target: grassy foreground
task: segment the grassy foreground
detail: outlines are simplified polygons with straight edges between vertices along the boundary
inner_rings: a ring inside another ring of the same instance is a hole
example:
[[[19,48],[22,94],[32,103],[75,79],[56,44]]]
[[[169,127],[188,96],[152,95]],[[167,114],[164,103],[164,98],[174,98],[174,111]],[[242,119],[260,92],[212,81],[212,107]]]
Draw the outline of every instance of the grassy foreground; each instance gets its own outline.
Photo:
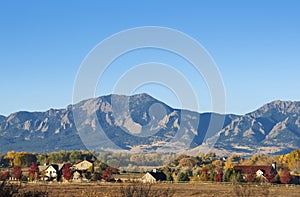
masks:
[[[269,185],[265,186],[259,185],[234,185],[228,184],[206,183],[170,183],[144,184],[136,183],[132,184],[126,183],[80,183],[76,184],[72,183],[55,183],[41,184],[32,183],[21,185],[20,191],[45,191],[49,197],[98,197],[137,197],[141,196],[146,197],[161,197],[204,196],[222,196],[226,197],[239,196],[288,196],[299,196],[300,190],[300,186],[282,185]],[[135,193],[135,195],[131,194]]]

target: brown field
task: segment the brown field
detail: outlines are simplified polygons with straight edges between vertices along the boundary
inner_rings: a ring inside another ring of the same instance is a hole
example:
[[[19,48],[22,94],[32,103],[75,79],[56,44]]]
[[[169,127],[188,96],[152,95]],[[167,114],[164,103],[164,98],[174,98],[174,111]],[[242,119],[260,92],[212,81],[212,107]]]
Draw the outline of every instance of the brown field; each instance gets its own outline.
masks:
[[[266,186],[254,185],[244,185],[244,186],[228,184],[206,183],[158,183],[151,185],[151,191],[161,191],[169,189],[169,193],[174,192],[173,197],[202,196],[216,196],[228,197],[237,196],[282,196],[286,197],[287,196],[299,196],[300,192],[300,186],[286,185],[270,185]],[[22,190],[32,191],[37,190],[47,191],[50,197],[109,197],[113,197],[122,196],[119,189],[128,187],[129,183],[80,183],[76,184],[72,183],[57,183],[39,184],[32,183],[28,184],[22,184]]]

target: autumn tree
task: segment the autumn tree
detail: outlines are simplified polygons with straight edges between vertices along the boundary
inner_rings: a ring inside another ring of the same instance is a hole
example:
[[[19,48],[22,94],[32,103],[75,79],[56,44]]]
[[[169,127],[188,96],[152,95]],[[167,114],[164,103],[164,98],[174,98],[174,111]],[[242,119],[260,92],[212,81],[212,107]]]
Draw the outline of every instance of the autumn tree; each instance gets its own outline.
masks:
[[[22,176],[22,171],[20,166],[14,166],[13,171],[13,175],[15,179],[20,180],[20,179]]]
[[[189,157],[184,157],[186,158],[182,158],[179,162],[179,165],[183,167],[187,167],[191,168],[195,166],[196,164],[195,160],[194,159]]]
[[[232,155],[228,158],[227,159],[225,163],[224,170],[226,170],[226,171],[231,168],[232,168],[236,165],[240,164],[241,160],[242,162],[242,157],[238,155],[234,154]]]
[[[290,174],[288,169],[286,168],[283,169],[283,170],[279,172],[280,180],[281,183],[286,184],[290,183],[292,179],[292,176]]]
[[[271,165],[271,164],[273,160],[272,158],[266,155],[253,155],[253,156],[242,162],[241,161],[241,165],[262,165],[264,166]]]
[[[222,168],[223,166],[223,162],[220,160],[218,159],[212,162],[212,164],[213,168],[217,170]]]
[[[209,180],[208,169],[202,169],[199,179],[202,181],[208,181]]]
[[[102,173],[102,179],[106,181],[111,181],[113,179],[112,176],[112,171],[110,167],[107,167]]]
[[[16,166],[23,166],[25,162],[24,161],[23,155],[20,153],[16,153],[13,161],[15,167]]]
[[[39,173],[39,169],[36,163],[34,162],[33,161],[28,171],[29,173],[29,179],[32,180],[38,180]]]
[[[296,172],[300,172],[300,149],[296,150],[295,150],[284,156],[286,164],[287,167],[291,170]]]
[[[68,181],[71,179],[72,175],[72,171],[69,164],[65,164],[62,171],[64,179]]]
[[[212,152],[211,152],[209,153],[208,153],[202,157],[202,160],[207,163],[210,163],[216,159],[216,154]]]
[[[276,174],[274,173],[267,173],[266,172],[265,177],[267,181],[267,182],[272,183],[276,182]]]
[[[215,181],[218,182],[222,182],[223,176],[223,170],[221,169],[219,169],[217,174],[215,176]]]
[[[8,152],[7,152],[5,157],[3,157],[10,160],[10,166],[13,166],[13,162],[15,155],[15,151],[10,151]]]
[[[0,180],[3,181],[8,179],[9,177],[9,172],[7,171],[8,172],[4,172],[0,173]]]

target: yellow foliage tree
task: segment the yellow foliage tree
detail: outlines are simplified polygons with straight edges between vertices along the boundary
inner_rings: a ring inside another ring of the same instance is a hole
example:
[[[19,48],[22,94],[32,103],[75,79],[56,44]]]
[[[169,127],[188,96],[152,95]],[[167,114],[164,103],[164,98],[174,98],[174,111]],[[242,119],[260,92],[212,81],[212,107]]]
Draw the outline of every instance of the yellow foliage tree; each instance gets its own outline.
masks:
[[[225,172],[227,169],[232,168],[236,165],[238,165],[242,162],[242,158],[241,156],[236,154],[232,154],[226,161],[224,167]]]
[[[300,150],[295,150],[290,153],[284,156],[286,157],[284,158],[288,168],[293,171],[298,171],[296,172],[300,171]]]
[[[14,152],[16,151],[9,151],[8,153],[7,151],[5,158],[10,159],[14,159],[16,153]]]

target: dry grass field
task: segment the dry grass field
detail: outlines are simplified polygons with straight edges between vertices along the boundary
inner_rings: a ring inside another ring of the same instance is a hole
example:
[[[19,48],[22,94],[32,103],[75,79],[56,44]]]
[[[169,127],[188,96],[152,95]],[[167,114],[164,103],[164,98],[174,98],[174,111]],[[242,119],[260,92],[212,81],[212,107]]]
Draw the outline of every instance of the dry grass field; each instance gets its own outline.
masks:
[[[152,194],[148,196],[183,197],[194,196],[205,197],[220,196],[224,197],[241,196],[271,196],[269,197],[282,196],[284,197],[289,196],[299,196],[300,192],[300,186],[276,185],[268,186],[250,185],[243,185],[245,186],[227,184],[205,183],[159,183],[150,185],[135,184],[140,191],[141,187],[145,190],[149,189]],[[130,197],[130,195],[125,195],[124,190],[130,191],[131,184],[127,183],[82,183],[78,184],[70,183],[60,183],[38,184],[31,183],[22,185],[22,190],[39,191],[37,190],[47,191],[49,197],[120,197],[118,196]],[[123,190],[123,196],[121,193]],[[144,194],[139,196],[145,196]]]

